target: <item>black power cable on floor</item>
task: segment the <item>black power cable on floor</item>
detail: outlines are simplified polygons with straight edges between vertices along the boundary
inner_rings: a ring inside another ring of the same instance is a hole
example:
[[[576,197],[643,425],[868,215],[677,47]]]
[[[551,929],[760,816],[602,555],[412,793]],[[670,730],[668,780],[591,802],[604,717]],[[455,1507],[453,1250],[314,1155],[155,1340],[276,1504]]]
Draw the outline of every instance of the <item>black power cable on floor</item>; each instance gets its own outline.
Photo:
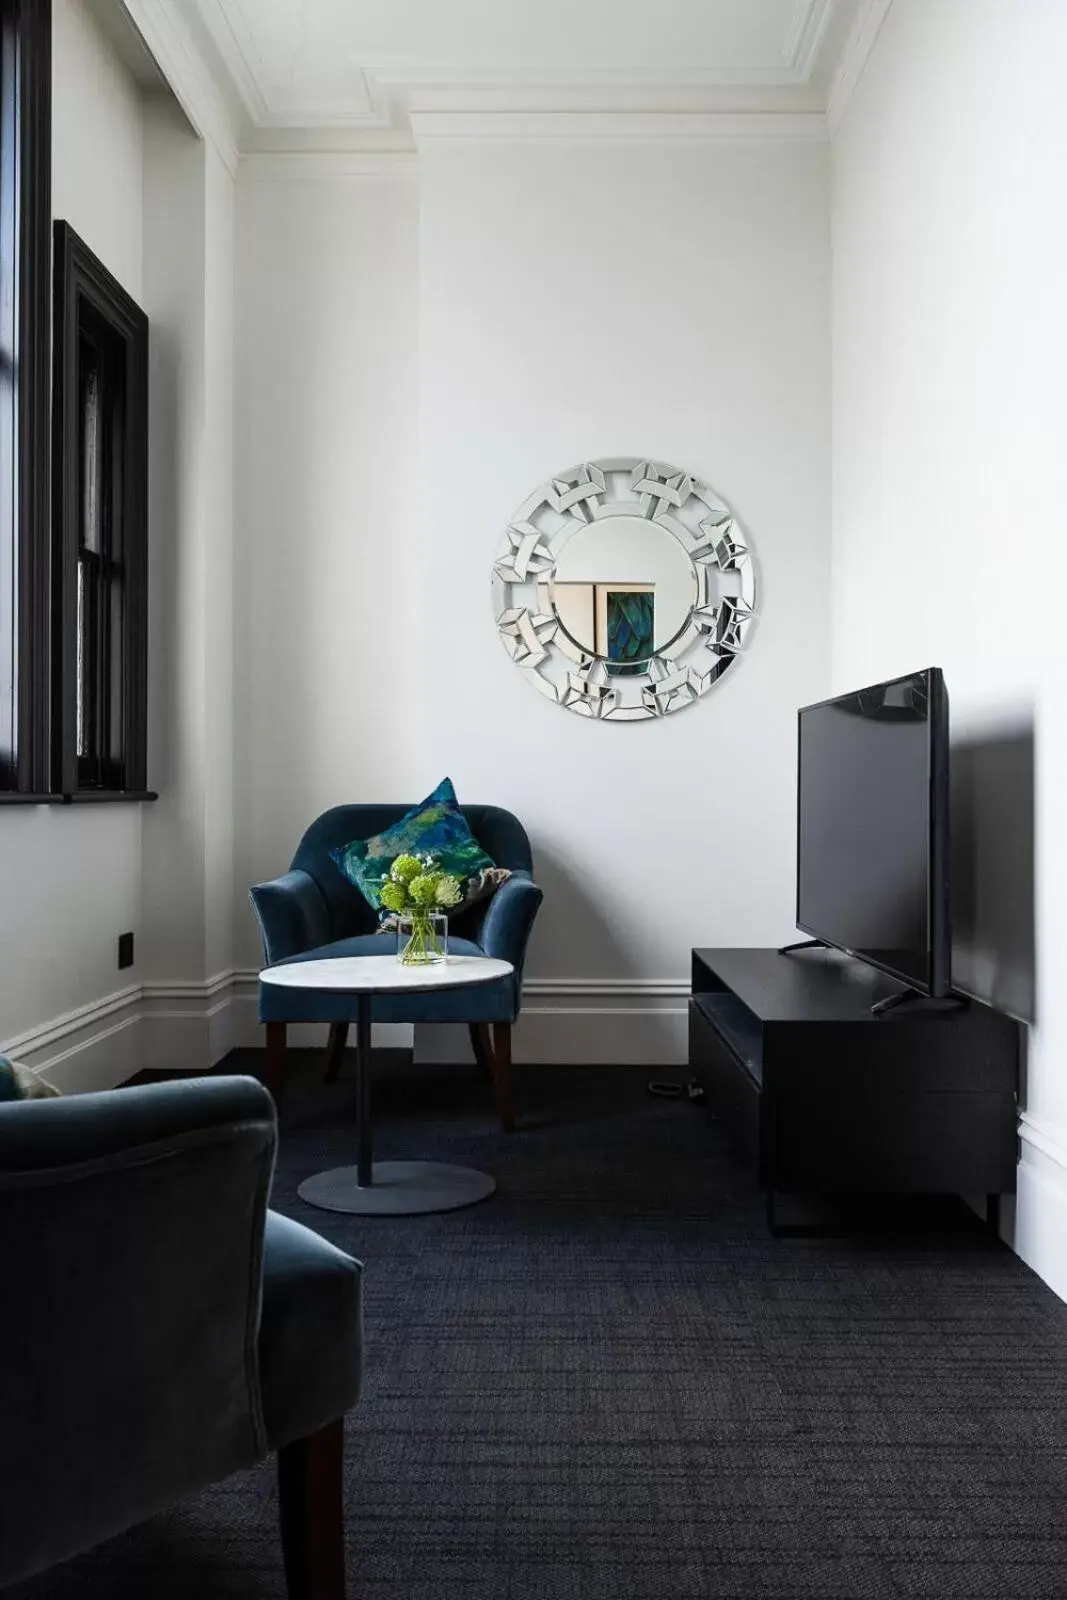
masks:
[[[703,1086],[695,1077],[684,1083],[668,1080],[650,1080],[647,1087],[649,1094],[656,1097],[670,1099],[688,1098],[690,1102],[702,1104],[706,1098]]]

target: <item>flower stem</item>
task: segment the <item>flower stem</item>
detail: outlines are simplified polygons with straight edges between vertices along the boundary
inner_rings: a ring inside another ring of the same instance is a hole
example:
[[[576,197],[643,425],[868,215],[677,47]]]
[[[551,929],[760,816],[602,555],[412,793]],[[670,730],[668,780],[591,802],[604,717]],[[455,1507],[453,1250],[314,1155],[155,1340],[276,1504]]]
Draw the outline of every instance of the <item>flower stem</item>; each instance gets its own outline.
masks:
[[[444,957],[444,949],[435,929],[432,914],[421,910],[410,913],[410,933],[401,953],[402,964],[414,966],[432,964]]]

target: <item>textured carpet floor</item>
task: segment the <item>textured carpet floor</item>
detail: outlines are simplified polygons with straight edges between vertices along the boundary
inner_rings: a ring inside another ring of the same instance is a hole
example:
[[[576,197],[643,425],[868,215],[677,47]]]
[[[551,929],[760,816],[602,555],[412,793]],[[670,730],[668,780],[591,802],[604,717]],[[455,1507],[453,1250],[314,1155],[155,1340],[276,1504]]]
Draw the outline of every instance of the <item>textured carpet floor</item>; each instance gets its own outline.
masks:
[[[705,1113],[687,1103],[649,1100],[643,1071],[537,1069],[521,1074],[524,1131],[502,1136],[473,1070],[392,1069],[378,1096],[378,1155],[444,1158],[493,1170],[499,1195],[468,1211],[421,1219],[358,1219],[311,1211],[295,1195],[306,1174],[351,1160],[351,1084],[322,1088],[303,1070],[287,1106],[274,1203],[366,1261],[366,1397],[351,1422],[346,1452],[350,1593],[361,1600],[699,1600],[751,1597],[835,1600],[1067,1597],[1067,1307],[955,1205],[913,1207],[898,1228],[831,1240],[772,1241],[753,1193]],[[214,1600],[282,1600],[272,1469],[264,1464],[9,1595],[4,1600]]]

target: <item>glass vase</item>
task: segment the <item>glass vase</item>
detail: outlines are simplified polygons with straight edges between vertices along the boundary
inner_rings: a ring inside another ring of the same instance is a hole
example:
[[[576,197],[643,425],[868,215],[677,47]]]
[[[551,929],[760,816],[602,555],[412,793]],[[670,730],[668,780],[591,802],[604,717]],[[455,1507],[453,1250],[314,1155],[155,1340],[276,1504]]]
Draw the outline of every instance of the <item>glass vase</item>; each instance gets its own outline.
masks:
[[[403,965],[411,967],[429,966],[444,962],[447,958],[448,917],[440,911],[420,910],[400,915],[397,927],[397,959]]]

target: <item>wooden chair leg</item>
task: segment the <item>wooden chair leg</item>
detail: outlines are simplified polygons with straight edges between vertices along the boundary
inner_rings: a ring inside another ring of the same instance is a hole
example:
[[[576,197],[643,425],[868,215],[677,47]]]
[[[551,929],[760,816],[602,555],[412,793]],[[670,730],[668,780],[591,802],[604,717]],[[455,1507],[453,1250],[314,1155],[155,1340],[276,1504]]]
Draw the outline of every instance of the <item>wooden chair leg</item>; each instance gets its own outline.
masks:
[[[263,1080],[276,1102],[280,1100],[283,1086],[287,1041],[287,1024],[283,1022],[267,1022],[266,1027],[266,1051]]]
[[[487,1079],[491,1076],[491,1064],[493,1049],[489,1024],[484,1023],[469,1023],[470,1037],[475,1059],[483,1077]]]
[[[331,1083],[335,1081],[340,1070],[346,1045],[349,1025],[346,1021],[330,1024],[327,1052],[327,1065],[324,1082]]]
[[[343,1511],[343,1418],[309,1436],[287,1445],[278,1452],[279,1505],[283,1554],[289,1600],[345,1600],[345,1567]]]
[[[516,1125],[511,1082],[511,1023],[494,1023],[493,1028],[493,1046],[490,1062],[497,1108],[505,1131],[513,1131]]]

